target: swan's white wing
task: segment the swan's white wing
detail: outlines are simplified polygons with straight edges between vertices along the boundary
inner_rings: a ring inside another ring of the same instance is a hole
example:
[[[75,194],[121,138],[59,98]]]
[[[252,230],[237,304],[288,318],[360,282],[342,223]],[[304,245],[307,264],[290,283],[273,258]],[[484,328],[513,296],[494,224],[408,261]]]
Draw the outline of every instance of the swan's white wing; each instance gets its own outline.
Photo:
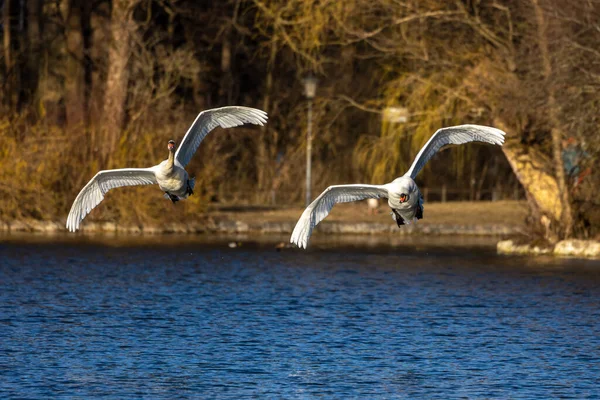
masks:
[[[73,232],[79,228],[80,223],[90,211],[96,207],[104,198],[104,195],[111,189],[124,186],[129,186],[153,184],[157,183],[153,168],[140,169],[136,168],[106,170],[98,172],[79,193],[72,206],[68,216],[66,226],[69,231]]]
[[[199,114],[185,135],[175,154],[175,158],[181,167],[185,167],[190,161],[202,141],[210,131],[219,126],[223,128],[227,128],[239,126],[248,123],[264,126],[267,120],[267,113],[261,110],[247,107],[235,106],[228,106],[204,111]]]
[[[481,142],[499,145],[504,143],[505,132],[499,129],[487,126],[473,125],[460,125],[438,129],[431,138],[419,152],[405,176],[410,176],[413,180],[430,158],[445,145],[454,144],[462,144],[470,142]]]
[[[330,186],[307,207],[301,216],[294,229],[290,241],[302,249],[307,247],[308,241],[314,227],[328,215],[334,204],[339,203],[351,202],[371,198],[388,198],[388,191],[385,185],[375,185],[354,184],[350,185],[342,185]]]

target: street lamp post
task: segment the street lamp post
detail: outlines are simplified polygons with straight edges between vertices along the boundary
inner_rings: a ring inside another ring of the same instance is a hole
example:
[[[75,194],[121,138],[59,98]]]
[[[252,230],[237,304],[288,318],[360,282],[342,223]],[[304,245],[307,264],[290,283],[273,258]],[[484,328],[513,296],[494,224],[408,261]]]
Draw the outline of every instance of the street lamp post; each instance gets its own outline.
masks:
[[[311,168],[312,146],[312,108],[313,100],[316,94],[317,80],[314,76],[308,75],[303,80],[305,92],[304,93],[308,101],[307,130],[307,142],[306,165],[306,192],[305,203],[307,207],[310,204],[311,200]]]

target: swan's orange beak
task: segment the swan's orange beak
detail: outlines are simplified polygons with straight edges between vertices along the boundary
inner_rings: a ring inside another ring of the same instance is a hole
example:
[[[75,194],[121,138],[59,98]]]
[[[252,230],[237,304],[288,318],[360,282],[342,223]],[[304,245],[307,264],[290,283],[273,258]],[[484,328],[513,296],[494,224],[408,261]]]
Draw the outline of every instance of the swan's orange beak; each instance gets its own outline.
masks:
[[[403,203],[407,201],[408,197],[405,193],[401,194],[399,198],[401,204],[402,203]]]
[[[169,141],[168,144],[168,150],[170,151],[174,149],[175,145],[174,141]]]

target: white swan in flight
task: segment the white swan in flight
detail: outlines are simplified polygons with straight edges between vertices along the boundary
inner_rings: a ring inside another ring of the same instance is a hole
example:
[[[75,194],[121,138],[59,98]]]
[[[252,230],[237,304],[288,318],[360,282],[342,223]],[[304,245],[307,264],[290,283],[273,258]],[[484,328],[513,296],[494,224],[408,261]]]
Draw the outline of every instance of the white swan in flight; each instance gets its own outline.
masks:
[[[99,171],[80,192],[75,199],[68,216],[66,224],[67,229],[72,232],[76,231],[84,217],[103,200],[106,193],[111,189],[124,186],[158,184],[161,190],[165,192],[165,198],[170,199],[173,203],[185,199],[193,193],[195,180],[189,178],[185,167],[190,161],[202,141],[210,131],[217,127],[227,128],[239,126],[248,123],[263,126],[266,122],[268,117],[264,111],[252,108],[235,106],[229,106],[200,112],[188,130],[177,150],[175,152],[175,143],[172,139],[168,143],[169,154],[168,159],[155,166],[148,168],[129,168]]]
[[[358,184],[330,186],[306,208],[296,225],[291,236],[290,242],[301,248],[306,248],[311,234],[316,225],[325,218],[336,203],[350,202],[372,198],[388,198],[388,204],[392,210],[392,217],[399,226],[410,223],[415,219],[423,219],[423,199],[414,179],[430,158],[445,145],[452,144],[462,144],[470,142],[481,142],[499,145],[503,145],[505,133],[501,130],[491,127],[475,125],[461,125],[438,129],[435,133],[419,152],[406,174],[387,184],[377,185]]]

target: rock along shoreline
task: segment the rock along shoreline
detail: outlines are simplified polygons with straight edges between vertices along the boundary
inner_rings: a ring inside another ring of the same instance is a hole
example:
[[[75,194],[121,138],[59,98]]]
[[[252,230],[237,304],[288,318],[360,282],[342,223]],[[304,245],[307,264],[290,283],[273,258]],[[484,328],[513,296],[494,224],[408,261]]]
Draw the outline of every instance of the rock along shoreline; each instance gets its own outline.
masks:
[[[560,241],[553,246],[541,246],[529,244],[519,244],[511,240],[503,240],[497,243],[497,250],[498,254],[513,255],[552,255],[562,257],[587,258],[594,259],[600,259],[600,241],[592,240],[585,240],[569,239]]]

